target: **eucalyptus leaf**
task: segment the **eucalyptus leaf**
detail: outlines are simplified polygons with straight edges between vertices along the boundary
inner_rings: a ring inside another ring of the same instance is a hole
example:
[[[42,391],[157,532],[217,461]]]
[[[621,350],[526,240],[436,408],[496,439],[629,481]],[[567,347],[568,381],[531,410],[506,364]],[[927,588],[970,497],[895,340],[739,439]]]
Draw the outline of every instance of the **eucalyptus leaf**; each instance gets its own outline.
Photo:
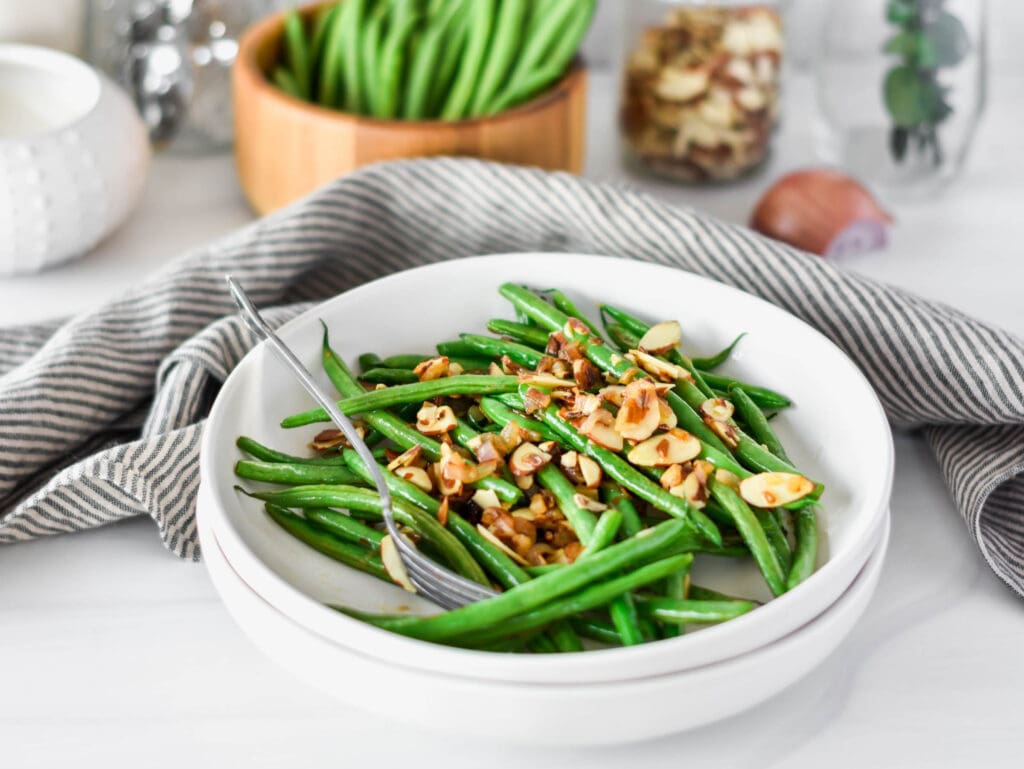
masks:
[[[947,12],[943,12],[931,23],[924,29],[928,39],[935,48],[935,66],[948,67],[957,65],[964,59],[971,49],[971,43],[967,30],[961,21],[955,16]]]
[[[901,65],[890,70],[885,78],[883,92],[886,106],[897,127],[912,127],[927,120],[930,114],[926,100],[922,95],[927,83],[911,65]]]
[[[895,35],[886,42],[883,47],[883,52],[908,57],[915,57],[923,36],[921,32],[909,31],[904,31]]]
[[[890,0],[887,4],[887,19],[892,23],[902,26],[915,19],[917,15],[917,9],[912,0]]]
[[[893,157],[898,161],[902,161],[905,156],[908,145],[909,137],[909,132],[907,128],[895,126],[891,129],[890,136],[890,146]]]

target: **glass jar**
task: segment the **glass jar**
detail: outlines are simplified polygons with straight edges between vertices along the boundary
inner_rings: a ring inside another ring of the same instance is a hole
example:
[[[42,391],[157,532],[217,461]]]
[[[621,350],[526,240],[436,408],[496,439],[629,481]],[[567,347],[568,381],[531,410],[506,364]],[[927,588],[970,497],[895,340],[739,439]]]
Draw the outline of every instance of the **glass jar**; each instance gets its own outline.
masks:
[[[783,48],[782,25],[777,2],[709,2],[669,0],[638,0],[629,3],[623,25],[626,37],[620,98],[619,122],[624,152],[634,163],[657,174],[688,182],[724,181],[738,178],[761,164],[767,156],[778,109],[780,69]]]
[[[816,69],[818,113],[814,134],[819,155],[828,162],[839,165],[889,194],[913,196],[937,191],[956,176],[966,156],[985,102],[985,0],[833,0],[827,15]]]

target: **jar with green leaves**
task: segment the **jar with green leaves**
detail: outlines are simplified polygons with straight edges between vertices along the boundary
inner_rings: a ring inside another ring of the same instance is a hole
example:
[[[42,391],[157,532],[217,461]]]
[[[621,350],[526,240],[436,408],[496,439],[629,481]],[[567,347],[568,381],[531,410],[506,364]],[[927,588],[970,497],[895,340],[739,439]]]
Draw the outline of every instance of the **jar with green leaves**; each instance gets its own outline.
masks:
[[[833,0],[828,13],[816,72],[819,115],[816,127],[817,146],[823,158],[888,191],[935,192],[955,177],[963,164],[985,102],[985,0],[862,0],[856,3]]]

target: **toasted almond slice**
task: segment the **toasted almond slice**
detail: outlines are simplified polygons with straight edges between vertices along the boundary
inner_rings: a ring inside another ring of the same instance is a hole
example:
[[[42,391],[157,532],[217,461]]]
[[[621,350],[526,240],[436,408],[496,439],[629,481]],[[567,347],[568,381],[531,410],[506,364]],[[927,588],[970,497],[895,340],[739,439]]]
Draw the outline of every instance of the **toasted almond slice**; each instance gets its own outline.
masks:
[[[651,326],[638,342],[638,346],[640,350],[656,355],[662,354],[680,345],[681,341],[681,325],[676,321],[664,321]]]
[[[780,472],[768,472],[759,474],[740,480],[739,491],[742,498],[752,506],[760,508],[771,508],[792,503],[810,494],[814,489],[814,484],[809,479],[796,474]]]
[[[525,475],[527,476],[516,477],[515,480],[516,486],[520,489],[525,491],[531,488],[534,484],[534,475]]]
[[[422,453],[422,446],[416,444],[400,454],[386,466],[389,471],[393,471],[401,467],[407,467],[413,465],[420,457]]]
[[[560,378],[551,374],[522,371],[518,376],[519,382],[541,387],[556,388],[572,388],[576,386],[575,381]]]
[[[537,515],[547,512],[548,506],[544,496],[542,493],[536,493],[530,498],[529,510]]]
[[[578,428],[579,432],[598,445],[610,450],[617,452],[622,450],[624,444],[622,435],[615,430],[616,417],[603,408],[599,408],[586,417]]]
[[[681,465],[677,464],[673,464],[668,467],[662,475],[660,479],[661,484],[665,489],[670,489],[681,484],[684,479],[684,473]]]
[[[584,455],[580,455],[578,459],[578,466],[586,486],[591,489],[595,489],[600,485],[603,474],[601,467],[597,462],[588,456]]]
[[[393,582],[412,594],[417,592],[409,577],[396,545],[390,534],[382,538],[380,546],[380,554],[382,563],[386,572]]]
[[[542,469],[551,461],[551,455],[539,449],[535,444],[527,442],[520,445],[511,455],[508,466],[514,476],[521,476],[530,475]]]
[[[439,462],[433,465],[434,475],[437,481],[438,491],[442,496],[458,496],[464,491],[464,484],[461,480],[445,478],[441,463]]]
[[[488,374],[492,376],[497,376],[504,375],[505,373],[501,366],[496,363],[492,361],[488,366]]]
[[[528,387],[523,397],[524,409],[528,415],[545,408],[551,403],[551,398],[550,394],[535,387]]]
[[[579,460],[579,454],[575,451],[571,450],[563,453],[561,456],[559,461],[563,468],[570,469],[576,468]]]
[[[661,429],[669,430],[676,427],[679,422],[675,413],[664,399],[659,398],[658,400],[660,421],[658,427]]]
[[[544,452],[553,455],[556,450],[557,450],[559,445],[557,441],[552,440],[548,440],[537,444],[539,449]]]
[[[601,389],[598,394],[601,399],[618,407],[622,405],[626,386],[615,384],[609,385]]]
[[[480,534],[492,544],[519,564],[523,566],[530,566],[529,562],[506,544],[485,526],[482,524],[477,524],[477,529]]]
[[[719,468],[714,471],[714,477],[717,482],[727,486],[738,492],[739,490],[740,479],[735,473],[723,468]]]
[[[574,380],[579,387],[584,390],[590,390],[596,388],[601,384],[602,379],[600,370],[589,360],[585,358],[576,359],[572,364],[572,369]]]
[[[650,467],[662,466],[666,467],[688,461],[698,456],[701,450],[701,444],[698,439],[682,430],[673,431],[656,435],[637,444],[628,454],[629,461],[634,465]]]
[[[657,396],[653,383],[645,378],[628,384],[624,394],[622,405],[615,419],[614,428],[623,438],[635,441],[642,441],[653,434],[661,420],[661,414]]]
[[[499,499],[494,491],[490,489],[477,489],[472,497],[472,501],[482,509],[495,508],[500,508],[501,504]]]
[[[395,475],[409,482],[428,493],[432,491],[433,485],[428,474],[424,469],[412,465],[407,467],[400,467],[395,470]]]
[[[581,493],[577,493],[573,495],[573,500],[579,508],[593,512],[602,512],[607,510],[608,506]]]
[[[563,330],[566,338],[570,340],[581,337],[585,339],[589,338],[591,335],[590,329],[580,320],[574,317],[569,317]]]
[[[500,436],[504,443],[506,450],[510,451],[522,443],[526,438],[525,431],[517,422],[509,420],[503,427],[500,433]]]
[[[470,443],[474,443],[478,437],[480,441],[474,445],[467,444],[473,450],[478,462],[484,463],[489,462],[496,462],[504,457],[499,445],[501,441],[500,437],[492,434],[482,434],[473,439]]]
[[[550,373],[554,376],[564,380],[568,378],[570,374],[570,365],[565,361],[557,358],[552,365]],[[570,349],[568,346],[566,350]]]
[[[667,101],[684,103],[694,99],[702,94],[707,90],[709,83],[709,71],[705,69],[672,67],[665,66],[661,69],[655,88],[655,92],[658,97]]]
[[[446,482],[457,481],[464,483],[473,483],[481,477],[479,473],[480,465],[474,466],[469,463],[447,443],[441,443],[440,475]]]
[[[447,376],[457,376],[463,373],[464,369],[462,365],[457,362],[450,362],[449,367],[447,372]]]
[[[438,406],[426,400],[417,414],[416,429],[424,435],[437,435],[448,432],[456,427],[457,421],[451,406]]]
[[[625,356],[644,371],[659,380],[670,383],[680,379],[692,380],[691,374],[683,367],[670,363],[641,350],[632,350]]]
[[[700,407],[701,413],[705,416],[718,421],[726,422],[732,418],[734,413],[734,405],[729,401],[723,398],[711,398],[703,402]]]
[[[438,379],[446,376],[449,372],[450,363],[448,356],[439,356],[421,362],[413,369],[413,373],[417,375],[420,381],[425,381]]]
[[[736,448],[739,442],[737,428],[732,424],[726,422],[705,417],[704,421],[713,432],[730,448]]]
[[[449,514],[449,507],[450,497],[444,496],[438,508],[437,515],[437,519],[441,524],[443,526],[447,526]]]

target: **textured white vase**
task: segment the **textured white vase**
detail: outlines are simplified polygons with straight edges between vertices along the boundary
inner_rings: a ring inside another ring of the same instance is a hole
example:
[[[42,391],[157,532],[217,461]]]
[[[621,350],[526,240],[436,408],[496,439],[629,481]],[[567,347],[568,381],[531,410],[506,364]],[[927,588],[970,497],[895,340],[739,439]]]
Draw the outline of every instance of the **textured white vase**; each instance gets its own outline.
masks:
[[[34,272],[85,253],[120,224],[139,200],[150,156],[147,133],[127,95],[110,80],[74,57],[50,49],[21,45],[0,45],[0,275]]]

